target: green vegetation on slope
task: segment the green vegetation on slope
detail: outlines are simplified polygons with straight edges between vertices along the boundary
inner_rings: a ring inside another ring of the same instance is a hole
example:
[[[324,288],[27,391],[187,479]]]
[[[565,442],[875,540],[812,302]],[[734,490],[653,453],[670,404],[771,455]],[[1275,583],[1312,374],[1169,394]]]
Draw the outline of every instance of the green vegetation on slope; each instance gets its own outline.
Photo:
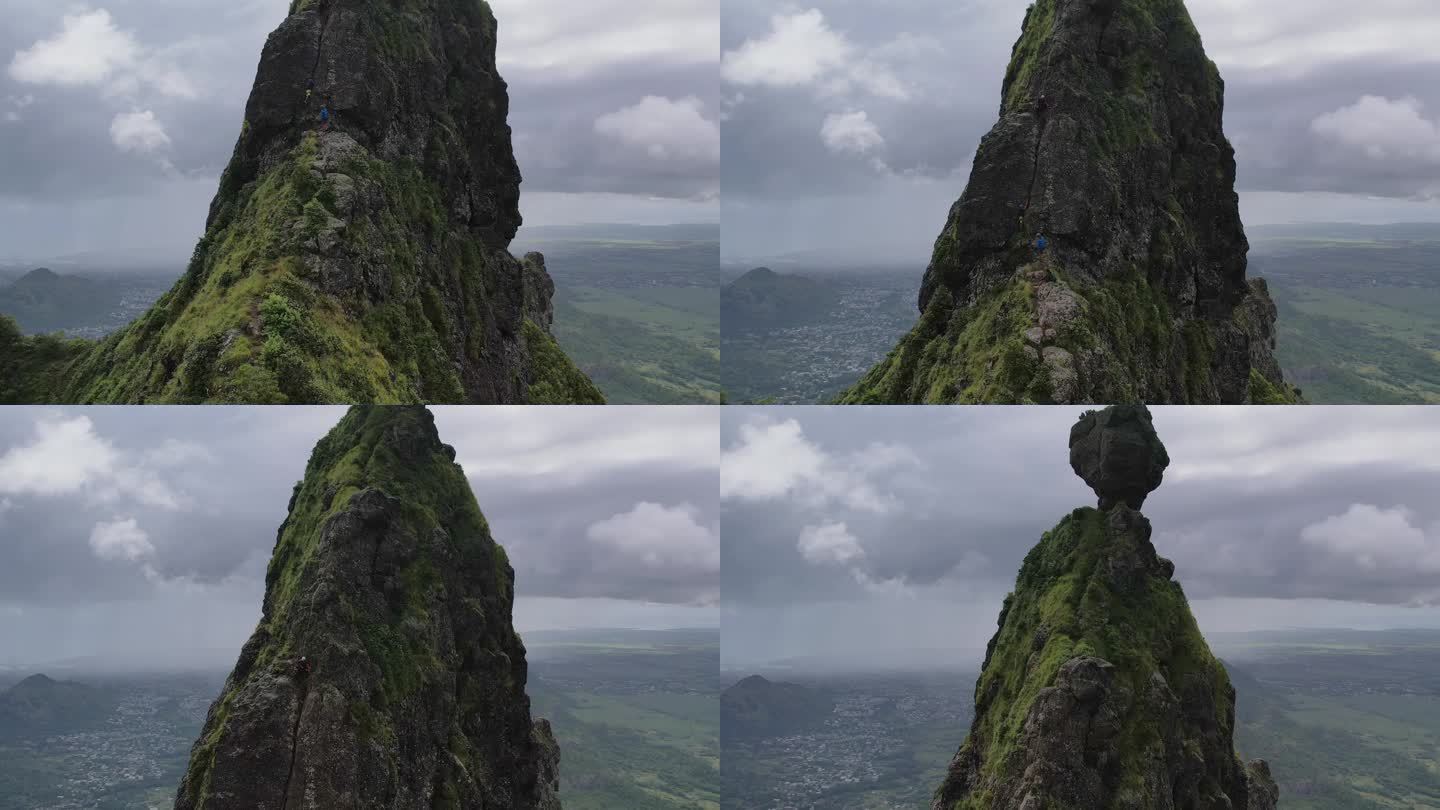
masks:
[[[210,732],[193,751],[187,780],[195,796],[206,797],[217,748],[224,741],[229,704],[246,678],[300,654],[290,647],[310,619],[293,615],[302,599],[301,584],[314,585],[320,555],[336,553],[322,544],[326,522],[352,507],[356,496],[373,489],[398,500],[406,532],[417,538],[443,538],[451,567],[485,572],[483,579],[468,584],[485,595],[484,600],[467,599],[465,607],[485,619],[487,652],[510,669],[506,651],[521,647],[509,622],[509,607],[513,600],[513,573],[503,548],[495,544],[464,474],[444,446],[427,447],[424,436],[433,431],[433,418],[425,409],[356,405],[315,447],[279,534],[266,574],[266,599],[257,636],[265,639],[250,663],[243,660],[208,726]],[[395,742],[389,719],[423,690],[436,687],[444,665],[434,657],[432,640],[412,628],[431,626],[430,605],[444,597],[445,587],[429,555],[420,557],[403,572],[406,600],[380,622],[356,594],[340,594],[341,610],[369,659],[382,673],[378,691],[369,702],[350,705],[350,715],[362,736]],[[484,767],[484,759],[458,729],[459,719],[494,702],[471,678],[454,685],[458,703],[450,753],[473,771]],[[504,681],[493,687],[509,693],[518,685]],[[423,448],[427,457],[412,456]]]
[[[529,687],[535,713],[549,718],[561,747],[561,796],[566,810],[720,810],[720,767],[718,690],[719,631],[600,631],[526,634],[532,678]]]
[[[556,294],[553,333],[570,358],[603,390],[607,402],[618,404],[711,404],[719,402],[719,320],[715,314],[715,290],[692,287],[660,288],[650,291],[558,286]]]
[[[498,258],[470,236],[447,228],[447,209],[438,188],[412,163],[375,160],[356,150],[345,155],[338,172],[321,173],[320,141],[310,132],[291,157],[236,193],[197,247],[189,268],[174,288],[137,322],[83,352],[77,343],[47,366],[33,359],[21,370],[40,379],[25,383],[19,392],[43,401],[135,403],[150,402],[461,402],[467,397],[452,350],[478,362],[489,352],[480,324],[482,311],[497,294]],[[361,253],[378,252],[386,269],[382,303],[372,303],[359,291],[347,299],[321,292],[324,281],[304,253],[330,241],[343,242]],[[355,183],[371,183],[386,203],[378,216],[337,219],[337,197],[354,194]],[[55,349],[23,337],[18,352],[29,357],[55,357]],[[464,347],[450,347],[462,319],[472,326]],[[569,365],[561,352],[545,352],[548,366]],[[459,290],[459,303],[445,304],[436,290]],[[571,386],[579,401],[598,401],[597,393]],[[571,376],[571,369],[546,368],[540,376]]]
[[[1084,507],[1064,518],[1025,558],[1014,591],[1004,602],[999,630],[976,688],[978,725],[964,745],[978,750],[982,762],[978,789],[957,804],[954,810],[983,810],[991,805],[991,787],[1019,775],[1009,772],[1007,759],[1014,750],[1040,690],[1053,685],[1062,664],[1078,656],[1095,656],[1115,665],[1115,677],[1137,697],[1149,693],[1152,674],[1159,672],[1169,684],[1186,684],[1190,676],[1209,687],[1219,729],[1228,740],[1232,693],[1225,670],[1209,651],[1178,583],[1140,574],[1136,590],[1113,589],[1103,562],[1112,559],[1145,559],[1149,540],[1136,532],[1107,534],[1106,513]],[[1120,760],[1113,766],[1124,780],[1113,788],[1118,806],[1145,806],[1148,787],[1138,781],[1152,759],[1163,759],[1165,743],[1155,719],[1142,708],[1126,714],[1118,733]]]

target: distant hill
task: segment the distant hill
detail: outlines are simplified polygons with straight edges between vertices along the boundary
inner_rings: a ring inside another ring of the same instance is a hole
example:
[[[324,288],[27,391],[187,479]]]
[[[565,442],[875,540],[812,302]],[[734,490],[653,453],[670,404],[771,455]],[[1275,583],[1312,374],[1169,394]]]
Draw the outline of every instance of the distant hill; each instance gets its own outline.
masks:
[[[85,277],[58,274],[47,268],[39,268],[22,276],[6,286],[0,287],[0,313],[14,317],[25,333],[39,333],[56,331],[104,319],[113,308],[112,295],[105,285]]]
[[[78,729],[94,727],[114,709],[114,701],[108,692],[79,683],[55,680],[43,674],[36,674],[27,678],[0,694],[0,738],[34,736],[65,733]]]
[[[838,300],[838,291],[831,286],[803,276],[780,274],[764,267],[754,269],[721,288],[721,320],[727,331],[734,329],[749,329],[801,325],[821,319],[833,309]]]
[[[745,678],[721,693],[721,729],[722,745],[735,740],[756,739],[800,733],[821,726],[834,711],[836,703],[830,696],[819,690],[795,684],[770,681],[759,675]]]

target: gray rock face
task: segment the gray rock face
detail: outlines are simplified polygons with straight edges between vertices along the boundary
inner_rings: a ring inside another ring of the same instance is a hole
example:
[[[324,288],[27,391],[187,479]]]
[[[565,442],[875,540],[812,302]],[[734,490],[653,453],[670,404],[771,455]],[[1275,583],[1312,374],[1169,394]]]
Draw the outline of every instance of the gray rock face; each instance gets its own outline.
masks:
[[[1027,554],[1012,592],[1005,601],[975,689],[975,714],[971,727],[932,803],[932,810],[1275,810],[1279,792],[1265,761],[1243,762],[1234,750],[1235,692],[1225,668],[1211,652],[1190,611],[1172,562],[1156,554],[1150,522],[1135,508],[1158,483],[1168,460],[1143,406],[1120,406],[1085,414],[1071,433],[1072,465],[1100,492],[1102,509],[1081,508],[1068,515]]]
[[[1170,458],[1154,429],[1150,413],[1144,405],[1125,405],[1087,412],[1071,430],[1069,446],[1071,468],[1097,493],[1101,510],[1108,510],[1121,502],[1139,510],[1148,495],[1161,485]]]
[[[293,0],[289,14],[265,43],[239,138],[209,210],[207,227],[184,274],[167,295],[136,322],[96,344],[67,344],[60,353],[20,336],[0,317],[0,369],[22,384],[0,387],[0,400],[92,403],[332,403],[603,404],[603,394],[567,357],[550,332],[553,285],[538,254],[522,263],[507,251],[521,221],[518,206],[520,176],[512,150],[507,90],[495,67],[497,23],[484,0]]]
[[[999,119],[979,145],[969,180],[936,241],[918,298],[922,319],[897,352],[840,399],[853,404],[892,402],[950,403],[960,391],[962,403],[1245,403],[1251,398],[1252,368],[1282,393],[1289,393],[1273,355],[1274,307],[1264,286],[1246,283],[1248,244],[1237,209],[1235,154],[1222,129],[1224,85],[1181,0],[1037,0],[1029,6],[1004,82]],[[946,349],[959,344],[973,354],[999,350],[1006,339],[1030,326],[1055,328],[1059,345],[1075,356],[1078,375],[1071,385],[1063,373],[1036,381],[1045,371],[1021,360],[970,365]],[[1028,325],[997,306],[1025,280],[1039,308]],[[1038,257],[1030,245],[1043,232],[1050,246]],[[934,385],[933,380],[961,376],[953,387]],[[1248,328],[1236,322],[1242,308],[1250,320]]]
[[[507,85],[495,70],[497,24],[486,3],[454,0],[295,0],[290,15],[267,40],[246,111],[247,131],[238,144],[214,205],[223,205],[225,188],[239,188],[270,166],[282,161],[298,144],[304,130],[318,128],[318,107],[329,99],[333,129],[347,133],[366,152],[387,161],[405,157],[424,167],[426,175],[440,183],[455,219],[469,226],[491,246],[506,248],[522,222],[518,207],[520,172],[512,151]],[[308,100],[305,93],[310,80],[315,90]]]
[[[304,480],[297,486],[270,565],[261,621],[208,715],[174,806],[178,810],[468,807],[522,810],[558,810],[558,749],[548,723],[530,718],[525,649],[511,624],[514,573],[491,538],[450,448],[440,443],[429,412],[416,408],[355,408],[316,448]]]
[[[1279,791],[1264,761],[1245,763],[1235,754],[1233,741],[1235,693],[1223,666],[1210,652],[1172,575],[1175,566],[1155,553],[1148,519],[1121,502],[1108,512],[1080,508],[1067,517],[1031,551],[1004,606],[976,688],[976,710],[972,725],[932,803],[933,810],[1275,810]]]

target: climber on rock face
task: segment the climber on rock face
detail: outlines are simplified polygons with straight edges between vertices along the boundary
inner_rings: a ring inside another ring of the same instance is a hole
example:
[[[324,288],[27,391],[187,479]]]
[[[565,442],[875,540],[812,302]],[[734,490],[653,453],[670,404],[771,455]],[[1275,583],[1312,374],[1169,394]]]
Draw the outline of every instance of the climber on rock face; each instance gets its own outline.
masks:
[[[308,103],[314,91],[314,79],[312,78],[307,81],[305,96],[306,103]]]
[[[329,127],[330,115],[330,111],[328,105],[322,105],[319,115],[322,131],[327,131]]]
[[[1048,246],[1048,239],[1041,233],[1037,233],[1034,242],[1034,246],[1037,256],[1043,255]]]
[[[306,656],[302,656],[296,663],[296,672],[297,676],[303,677],[309,674],[311,670],[311,664]]]

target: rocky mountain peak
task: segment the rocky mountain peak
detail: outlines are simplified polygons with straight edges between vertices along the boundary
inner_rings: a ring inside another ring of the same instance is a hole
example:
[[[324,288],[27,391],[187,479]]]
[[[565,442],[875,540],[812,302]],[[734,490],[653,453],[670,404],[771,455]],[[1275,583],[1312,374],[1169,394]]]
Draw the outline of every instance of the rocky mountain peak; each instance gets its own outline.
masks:
[[[1106,810],[1274,810],[1279,792],[1264,761],[1242,762],[1233,749],[1235,691],[1221,662],[1212,655],[1189,608],[1172,563],[1155,553],[1150,522],[1128,502],[1153,490],[1167,461],[1144,408],[1124,407],[1084,415],[1071,435],[1090,447],[1083,451],[1101,472],[1100,497],[1114,499],[1104,511],[1081,507],[1064,518],[1026,555],[1013,592],[1006,598],[976,686],[974,721],[932,803],[933,810],[1034,810],[1042,808]]]
[[[1295,400],[1274,359],[1274,306],[1263,283],[1246,278],[1248,244],[1239,216],[1233,149],[1222,131],[1224,85],[1181,0],[1036,0],[1027,11],[1002,88],[999,120],[980,143],[968,183],[938,239],[920,292],[921,321],[887,360],[841,398],[845,402],[1233,403]]]
[[[1070,461],[1072,469],[1099,495],[1099,509],[1108,510],[1120,502],[1138,511],[1143,505],[1145,498],[1162,483],[1164,469],[1169,465],[1169,457],[1153,426],[1151,414],[1144,405],[1111,407],[1085,413],[1070,432]]]
[[[559,752],[547,723],[530,718],[525,650],[511,623],[515,574],[478,508],[452,448],[440,442],[431,413],[419,407],[354,407],[317,446],[291,500],[268,570],[261,619],[209,714],[177,796],[176,808],[484,807],[557,810]]]
[[[99,343],[67,343],[24,338],[0,317],[0,377],[20,382],[0,389],[0,399],[19,402],[474,403],[600,403],[602,394],[571,362],[550,334],[554,285],[538,252],[518,260],[506,250],[519,225],[519,175],[507,122],[508,91],[495,66],[497,21],[483,0],[297,0],[264,46],[237,143],[210,208],[206,229],[182,278],[145,316]]]

